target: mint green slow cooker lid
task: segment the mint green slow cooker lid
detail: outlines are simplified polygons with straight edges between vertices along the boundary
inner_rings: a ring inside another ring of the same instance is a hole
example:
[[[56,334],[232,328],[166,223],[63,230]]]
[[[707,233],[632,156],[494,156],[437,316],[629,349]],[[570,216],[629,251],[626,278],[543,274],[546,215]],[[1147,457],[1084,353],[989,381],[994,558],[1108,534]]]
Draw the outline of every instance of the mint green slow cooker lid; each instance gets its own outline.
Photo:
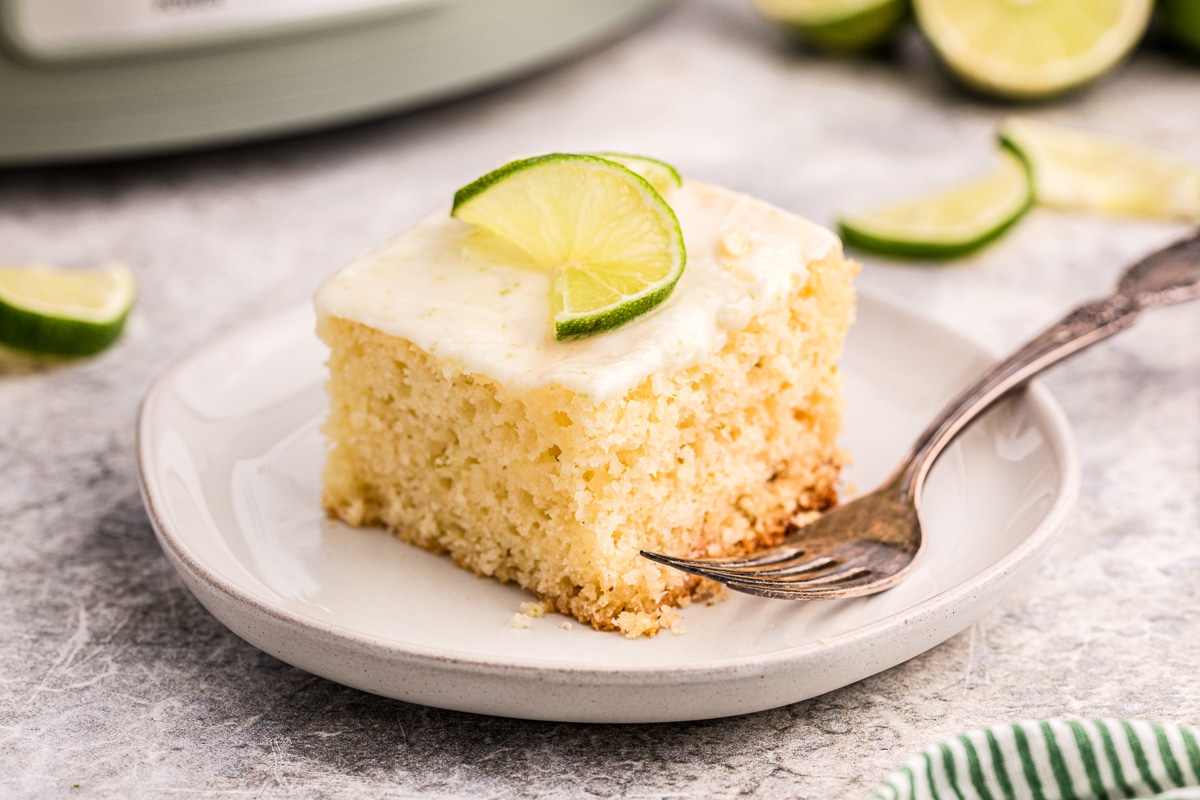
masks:
[[[268,137],[365,119],[468,93],[550,65],[627,30],[662,0],[161,0],[98,0],[90,4],[92,17],[80,19],[78,0],[0,0],[0,166],[133,156]]]

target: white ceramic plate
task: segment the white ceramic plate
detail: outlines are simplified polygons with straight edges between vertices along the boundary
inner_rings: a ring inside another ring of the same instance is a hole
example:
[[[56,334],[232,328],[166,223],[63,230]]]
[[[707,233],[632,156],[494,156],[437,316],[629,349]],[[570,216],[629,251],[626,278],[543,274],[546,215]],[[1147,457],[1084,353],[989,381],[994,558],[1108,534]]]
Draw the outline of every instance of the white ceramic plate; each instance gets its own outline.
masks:
[[[728,601],[684,611],[686,633],[631,641],[550,615],[519,631],[506,624],[529,595],[518,588],[479,578],[375,529],[356,529],[326,519],[318,505],[324,356],[309,309],[298,308],[238,329],[182,360],[151,386],[141,409],[138,450],[144,497],[163,549],[195,596],[234,633],[284,661],[343,684],[403,700],[466,711],[547,720],[618,722],[670,721],[741,714],[792,703],[847,685],[915,656],[952,636],[991,608],[1044,551],[1078,493],[1078,469],[1067,424],[1050,396],[1038,386],[1000,405],[949,448],[931,473],[926,492],[927,554],[909,579],[880,596],[801,604],[734,594]],[[849,402],[845,443],[855,456],[847,481],[865,490],[882,480],[940,405],[991,359],[959,336],[892,303],[865,295],[843,360]]]

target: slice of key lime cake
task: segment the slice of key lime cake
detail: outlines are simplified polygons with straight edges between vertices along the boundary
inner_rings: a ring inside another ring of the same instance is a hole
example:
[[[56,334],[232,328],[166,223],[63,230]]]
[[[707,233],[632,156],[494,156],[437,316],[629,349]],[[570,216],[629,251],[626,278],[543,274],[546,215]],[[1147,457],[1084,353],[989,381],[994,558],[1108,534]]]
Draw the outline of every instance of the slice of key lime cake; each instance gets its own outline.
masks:
[[[836,362],[853,315],[856,264],[844,258],[836,236],[805,220],[742,194],[694,181],[656,180],[635,159],[552,156],[512,164],[459,191],[452,214],[442,210],[338,272],[316,294],[319,334],[330,349],[323,502],[329,513],[353,525],[384,525],[406,542],[449,555],[462,567],[523,586],[553,607],[597,628],[652,635],[675,618],[671,610],[712,586],[638,556],[641,549],[683,556],[716,556],[747,551],[778,540],[790,518],[835,504],[843,401]]]

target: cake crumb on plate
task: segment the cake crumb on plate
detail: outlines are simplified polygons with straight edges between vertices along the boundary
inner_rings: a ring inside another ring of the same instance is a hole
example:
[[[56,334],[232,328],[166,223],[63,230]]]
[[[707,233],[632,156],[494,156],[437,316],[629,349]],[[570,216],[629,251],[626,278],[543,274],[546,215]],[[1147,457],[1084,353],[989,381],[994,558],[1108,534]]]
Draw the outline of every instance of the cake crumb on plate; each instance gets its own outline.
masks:
[[[520,613],[531,618],[538,618],[543,616],[550,608],[547,603],[539,601],[540,602],[522,602],[520,605]]]

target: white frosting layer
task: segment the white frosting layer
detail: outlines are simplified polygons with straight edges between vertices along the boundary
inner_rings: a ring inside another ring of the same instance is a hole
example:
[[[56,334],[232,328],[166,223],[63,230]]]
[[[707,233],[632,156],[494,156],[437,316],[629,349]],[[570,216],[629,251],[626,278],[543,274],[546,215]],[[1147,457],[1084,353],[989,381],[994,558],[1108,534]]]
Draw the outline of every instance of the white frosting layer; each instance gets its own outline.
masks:
[[[729,332],[743,329],[758,311],[781,300],[790,290],[792,274],[805,274],[810,263],[821,259],[840,245],[832,233],[803,219],[748,196],[690,180],[666,197],[680,221],[687,252],[686,268],[670,297],[655,310],[614,330],[575,341],[556,342],[550,315],[549,273],[505,263],[479,246],[479,232],[441,210],[404,234],[361,257],[328,280],[315,295],[318,315],[342,317],[408,340],[437,357],[458,362],[469,373],[482,373],[504,384],[523,388],[556,383],[598,401],[621,396],[656,371],[672,372],[701,362],[724,346]]]

